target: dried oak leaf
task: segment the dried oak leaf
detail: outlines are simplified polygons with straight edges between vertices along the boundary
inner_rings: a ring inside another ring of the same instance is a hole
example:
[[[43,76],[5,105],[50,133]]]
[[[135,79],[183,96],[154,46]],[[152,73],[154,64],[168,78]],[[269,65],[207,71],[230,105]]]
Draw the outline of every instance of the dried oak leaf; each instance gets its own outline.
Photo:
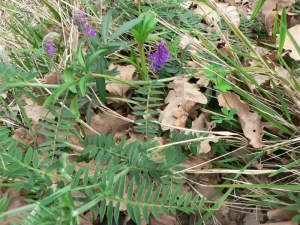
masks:
[[[133,65],[129,65],[125,66],[115,65],[111,64],[109,68],[110,70],[116,68],[119,72],[120,74],[115,77],[118,78],[125,80],[129,80],[127,81],[133,80],[133,75],[136,69],[135,68]],[[130,88],[130,86],[126,84],[114,83],[110,83],[106,85],[106,88],[109,93],[110,91],[110,93],[122,98],[126,98],[126,93]]]
[[[149,221],[149,225],[179,225],[178,221],[177,221],[175,216],[171,216],[171,215],[168,216],[162,213],[160,213],[160,217],[159,219],[154,216],[151,214],[150,213]]]
[[[206,128],[206,131],[210,131],[215,127],[215,123],[213,122],[208,122],[210,115],[206,113],[201,113],[199,117],[195,119],[192,123],[192,125],[191,129],[200,131]],[[210,133],[209,133],[205,140],[201,141],[201,145],[199,153],[206,153],[210,151],[211,149],[209,142],[218,142],[219,137],[216,136]],[[188,133],[188,131],[185,132]]]
[[[207,99],[205,95],[199,91],[199,88],[197,84],[192,84],[188,82],[188,78],[184,76],[176,78],[173,82],[169,83],[168,87],[173,89],[169,93],[166,99],[165,98],[165,103],[168,104],[164,110],[160,112],[159,121],[164,124],[173,125],[180,127],[185,127],[189,112],[196,103],[207,104]],[[168,129],[172,130],[174,129],[169,127],[162,124],[162,130],[168,130]]]
[[[239,117],[242,127],[245,136],[250,140],[249,144],[253,146],[255,148],[260,148],[264,145],[262,141],[263,131],[263,126],[261,122],[261,116],[259,115],[255,112],[251,112],[249,106],[242,102],[237,94],[231,92],[227,92],[218,96],[219,106],[225,107],[229,110],[233,109],[234,107],[237,111],[237,114]]]
[[[296,48],[289,37],[290,36],[286,36],[286,38],[284,44],[284,48],[285,50],[289,50],[289,53],[290,57],[297,61],[300,60],[300,55],[297,50]],[[289,29],[288,30],[293,37],[299,47],[300,45],[300,41],[299,37],[300,29],[300,25],[295,25],[297,26],[292,27]],[[279,43],[279,38],[277,38],[277,46]]]

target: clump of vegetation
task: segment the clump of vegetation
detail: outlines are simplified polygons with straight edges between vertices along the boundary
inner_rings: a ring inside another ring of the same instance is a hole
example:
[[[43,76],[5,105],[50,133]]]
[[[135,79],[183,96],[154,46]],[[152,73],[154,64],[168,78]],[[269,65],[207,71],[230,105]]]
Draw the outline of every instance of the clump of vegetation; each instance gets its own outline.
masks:
[[[249,224],[253,221],[262,224],[283,221],[287,224],[293,224],[300,219],[299,204],[298,158],[300,93],[299,78],[300,44],[296,35],[300,32],[298,4],[290,1],[278,4],[270,0],[244,3],[220,2],[210,0],[198,2],[179,0],[151,1],[77,1],[33,0],[28,2],[28,9],[21,3],[0,4],[4,19],[0,31],[0,89],[1,93],[0,162],[1,179],[0,220],[3,224],[116,224],[128,221],[134,224]]]

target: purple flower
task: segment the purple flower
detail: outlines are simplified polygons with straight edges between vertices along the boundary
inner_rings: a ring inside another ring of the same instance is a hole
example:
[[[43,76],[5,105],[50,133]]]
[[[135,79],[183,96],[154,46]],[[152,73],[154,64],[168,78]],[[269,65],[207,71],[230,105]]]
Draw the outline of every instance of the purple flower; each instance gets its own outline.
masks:
[[[54,46],[54,39],[58,38],[60,35],[58,33],[52,32],[48,34],[43,38],[42,45],[42,46],[44,50],[48,55],[52,57],[57,51],[57,50]]]
[[[159,67],[163,68],[164,67],[166,62],[168,62],[171,54],[167,47],[167,44],[163,41],[158,45],[157,50],[157,51],[149,56],[148,57],[147,59],[150,60],[154,60],[153,65],[153,69],[155,73],[157,72],[158,68]]]
[[[78,30],[84,33],[86,33],[91,36],[95,36],[97,33],[97,32],[94,28],[93,30],[91,26],[88,22],[88,18],[86,17],[85,16],[84,12],[80,10],[74,10],[72,14],[73,14],[72,18],[73,20],[73,24],[78,26]]]

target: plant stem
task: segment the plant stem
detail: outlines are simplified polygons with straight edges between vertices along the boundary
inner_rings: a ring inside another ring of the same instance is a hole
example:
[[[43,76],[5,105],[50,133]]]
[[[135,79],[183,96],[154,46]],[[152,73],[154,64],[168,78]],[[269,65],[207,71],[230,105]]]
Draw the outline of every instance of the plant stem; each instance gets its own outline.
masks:
[[[146,64],[146,60],[144,48],[144,44],[139,44],[140,52],[140,57],[142,69],[144,73],[145,74],[141,74],[143,82],[144,81],[146,81],[147,68]]]
[[[122,79],[107,75],[103,74],[90,73],[90,75],[94,77],[98,77],[112,80],[120,82],[136,88],[140,88],[141,87],[137,85],[132,83],[129,81],[124,80]]]
[[[141,13],[141,0],[138,0],[138,10],[140,16]]]

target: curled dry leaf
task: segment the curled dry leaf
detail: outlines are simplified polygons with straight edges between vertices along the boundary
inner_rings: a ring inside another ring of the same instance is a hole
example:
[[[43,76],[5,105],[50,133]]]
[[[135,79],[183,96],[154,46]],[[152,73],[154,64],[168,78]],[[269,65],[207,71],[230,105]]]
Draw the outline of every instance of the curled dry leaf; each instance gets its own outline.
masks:
[[[207,113],[202,113],[201,115],[192,122],[192,126],[191,129],[196,130],[202,131],[205,127],[207,132],[211,131],[215,126],[215,123],[213,122],[209,122],[210,115]],[[211,133],[209,133],[208,136],[205,136],[205,140],[202,140],[200,144],[200,149],[199,154],[209,152],[211,149],[209,142],[218,142],[219,138]],[[185,132],[188,133],[188,131]]]
[[[237,110],[237,114],[239,117],[242,127],[245,136],[250,140],[249,144],[253,146],[255,148],[260,148],[264,145],[262,141],[263,131],[263,126],[261,122],[261,116],[259,115],[255,112],[251,112],[249,106],[242,102],[237,94],[229,92],[225,92],[227,93],[221,94],[218,97],[219,105],[223,107],[225,107],[229,110],[233,109],[234,108]]]
[[[173,82],[169,83],[168,87],[173,89],[169,93],[166,99],[165,98],[165,103],[168,104],[164,110],[160,112],[159,121],[165,124],[174,125],[180,127],[185,127],[189,112],[196,103],[206,104],[207,100],[206,96],[200,92],[197,84],[192,84],[188,82],[188,78],[184,76],[176,78]],[[162,125],[162,130],[169,130],[167,129],[174,130],[167,126]]]

